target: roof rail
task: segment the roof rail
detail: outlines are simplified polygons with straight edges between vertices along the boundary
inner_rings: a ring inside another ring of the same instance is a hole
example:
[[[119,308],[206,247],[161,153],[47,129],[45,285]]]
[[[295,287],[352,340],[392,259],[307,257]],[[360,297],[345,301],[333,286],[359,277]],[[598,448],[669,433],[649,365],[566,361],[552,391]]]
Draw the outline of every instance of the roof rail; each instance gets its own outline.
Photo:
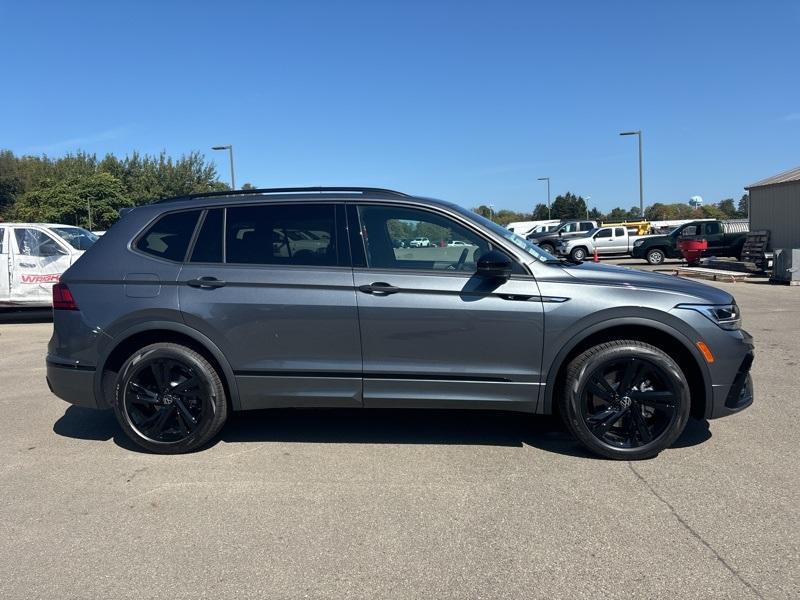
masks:
[[[369,187],[348,187],[298,187],[276,188],[268,188],[241,190],[233,190],[209,192],[205,192],[161,199],[154,202],[154,204],[208,197],[239,195],[259,195],[272,194],[305,193],[346,192],[352,192],[364,194],[377,194],[383,196],[390,196],[406,198],[410,195],[389,189]]]

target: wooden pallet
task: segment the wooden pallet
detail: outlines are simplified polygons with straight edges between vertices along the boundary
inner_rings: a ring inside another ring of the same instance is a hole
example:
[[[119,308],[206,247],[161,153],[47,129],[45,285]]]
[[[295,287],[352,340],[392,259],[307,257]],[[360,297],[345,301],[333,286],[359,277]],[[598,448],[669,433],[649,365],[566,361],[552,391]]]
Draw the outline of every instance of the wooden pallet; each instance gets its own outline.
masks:
[[[741,254],[741,261],[745,263],[751,263],[757,269],[762,270],[766,267],[767,263],[765,254],[769,245],[770,232],[767,230],[756,230],[748,233]]]
[[[750,277],[750,273],[746,272],[735,271],[697,267],[680,266],[670,270],[676,275],[704,277],[711,278],[715,281],[719,278],[731,282],[736,282]]]

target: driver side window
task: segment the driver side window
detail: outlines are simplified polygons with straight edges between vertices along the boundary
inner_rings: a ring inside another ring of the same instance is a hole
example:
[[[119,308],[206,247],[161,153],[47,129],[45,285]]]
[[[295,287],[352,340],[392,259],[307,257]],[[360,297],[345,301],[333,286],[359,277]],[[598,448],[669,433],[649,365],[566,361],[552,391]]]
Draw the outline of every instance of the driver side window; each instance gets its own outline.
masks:
[[[362,239],[366,250],[367,265],[371,268],[402,269],[423,271],[427,270],[449,272],[475,273],[479,257],[491,249],[488,242],[450,219],[428,211],[398,207],[363,205],[358,208]]]
[[[56,241],[43,232],[38,230],[25,228],[17,228],[14,231],[20,255],[36,257],[48,257],[65,254]]]

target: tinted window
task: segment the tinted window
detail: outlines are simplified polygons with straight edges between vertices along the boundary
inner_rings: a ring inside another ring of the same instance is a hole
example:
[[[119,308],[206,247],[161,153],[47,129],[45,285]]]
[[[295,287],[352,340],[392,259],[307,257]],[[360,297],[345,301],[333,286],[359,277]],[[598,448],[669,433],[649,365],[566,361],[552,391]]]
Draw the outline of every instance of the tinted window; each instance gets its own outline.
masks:
[[[710,222],[706,224],[706,234],[712,235],[721,233],[721,224],[718,222]]]
[[[362,237],[366,251],[368,267],[376,268],[474,272],[479,257],[490,249],[487,241],[452,220],[431,212],[400,207],[362,206],[358,208]]]
[[[5,247],[5,229],[0,229],[0,254],[4,254],[6,252]]]
[[[591,230],[594,226],[591,222],[582,222],[580,225],[580,231],[587,231]]]
[[[623,228],[615,228],[615,236],[619,237],[623,237],[625,234],[625,229]]]
[[[185,257],[200,211],[191,211],[167,214],[160,219],[146,231],[136,244],[137,249],[148,254],[169,260],[182,262]]]
[[[608,238],[612,237],[612,230],[610,229],[601,229],[595,236],[595,238]]]
[[[19,251],[21,255],[40,257],[49,257],[59,255],[68,254],[58,244],[55,240],[43,232],[39,230],[24,228],[17,228],[14,231]]]
[[[241,206],[227,209],[226,240],[226,262],[240,264],[337,266],[337,253],[335,235],[335,205],[296,205]]]
[[[697,235],[697,226],[695,225],[689,225],[684,228],[680,234],[682,236],[688,237]]]
[[[223,259],[223,209],[212,209],[207,212],[194,246],[191,257],[191,262],[221,263]]]

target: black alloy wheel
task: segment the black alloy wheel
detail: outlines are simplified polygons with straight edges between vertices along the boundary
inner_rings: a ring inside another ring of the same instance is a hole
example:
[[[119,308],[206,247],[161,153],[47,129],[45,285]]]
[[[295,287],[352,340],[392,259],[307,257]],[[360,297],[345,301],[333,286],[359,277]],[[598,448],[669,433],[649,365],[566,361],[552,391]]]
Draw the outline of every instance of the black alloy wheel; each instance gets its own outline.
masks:
[[[224,387],[216,370],[204,357],[191,349],[178,344],[165,343],[152,345],[135,352],[122,367],[117,384],[115,411],[118,420],[128,436],[140,446],[157,453],[178,453],[191,451],[205,444],[219,431],[227,416],[227,403]]]
[[[679,365],[665,352],[659,348],[637,340],[615,340],[592,347],[573,359],[568,366],[559,408],[562,416],[573,435],[593,452],[612,459],[639,459],[653,457],[673,443],[684,429],[689,416],[690,398],[688,383]]]

